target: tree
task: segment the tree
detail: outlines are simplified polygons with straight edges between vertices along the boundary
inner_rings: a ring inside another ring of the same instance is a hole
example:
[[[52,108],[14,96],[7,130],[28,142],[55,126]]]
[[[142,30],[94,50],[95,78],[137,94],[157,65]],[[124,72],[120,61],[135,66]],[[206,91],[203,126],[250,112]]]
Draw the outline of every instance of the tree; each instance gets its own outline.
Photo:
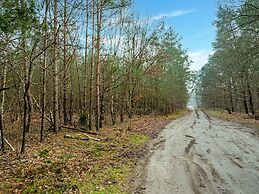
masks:
[[[189,60],[178,36],[172,29],[166,30],[162,21],[156,24],[152,24],[148,21],[143,21],[128,9],[133,2],[126,0],[114,0],[110,1],[98,0],[85,1],[67,0],[59,1],[39,0],[35,1],[29,0],[2,0],[0,4],[0,42],[1,78],[5,77],[8,82],[5,86],[2,78],[0,88],[1,94],[2,100],[0,129],[2,145],[4,138],[9,139],[9,133],[5,133],[6,128],[12,133],[18,134],[22,131],[21,153],[25,153],[26,143],[30,143],[26,135],[34,135],[40,129],[39,139],[41,142],[46,138],[45,131],[52,128],[57,134],[63,125],[76,125],[72,127],[80,127],[87,124],[92,131],[94,123],[98,131],[103,125],[108,124],[116,125],[118,115],[122,123],[126,116],[132,118],[136,115],[151,114],[166,114],[177,109],[185,107],[187,100],[187,85],[190,75],[189,68]],[[249,85],[254,102],[255,90],[251,80]],[[10,87],[8,93],[4,90]],[[17,133],[16,129],[21,129]]]
[[[54,124],[54,130],[57,134],[58,133],[59,123],[59,104],[58,100],[59,96],[59,80],[58,61],[58,55],[57,57],[58,51],[58,25],[57,6],[57,0],[54,0],[54,6],[53,10],[54,14],[54,27],[53,32],[54,36],[53,53],[53,106]]]
[[[5,90],[2,90],[1,93],[2,97],[0,107],[0,126],[1,142],[1,150],[4,151],[5,151],[5,147],[4,130],[4,121],[3,123],[4,117],[4,112],[5,96]],[[6,64],[3,64],[3,78],[1,88],[6,88],[6,79],[7,69]]]
[[[46,112],[45,108],[46,104],[46,80],[47,62],[47,52],[48,51],[44,50],[43,57],[42,75],[42,91],[41,108],[41,128],[40,141],[42,142],[44,138],[45,125]],[[49,0],[46,0],[45,3],[44,21],[43,25],[44,37],[44,48],[47,48],[48,44],[48,40],[47,23],[47,17],[49,6]]]
[[[255,1],[243,1],[245,2],[237,6],[230,4],[220,5],[218,12],[218,18],[215,23],[218,30],[216,40],[214,44],[215,53],[211,56],[208,64],[203,69],[201,73],[200,95],[204,106],[223,108],[227,110],[230,114],[235,111],[240,111],[253,114],[258,106],[258,94],[256,91],[257,86],[253,84],[258,82],[258,48],[257,46],[258,34],[254,32],[259,29],[258,21],[254,18],[258,16],[258,3]],[[214,85],[213,89],[209,85]]]

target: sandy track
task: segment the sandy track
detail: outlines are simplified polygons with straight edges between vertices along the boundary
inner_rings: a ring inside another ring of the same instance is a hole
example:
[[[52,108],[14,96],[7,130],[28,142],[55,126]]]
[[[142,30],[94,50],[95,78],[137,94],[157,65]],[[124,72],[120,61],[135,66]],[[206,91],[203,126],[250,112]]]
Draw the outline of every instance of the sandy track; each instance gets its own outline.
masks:
[[[248,128],[235,123],[215,119],[211,119],[201,111],[197,110],[184,117],[174,121],[165,128],[158,139],[156,148],[150,156],[145,168],[146,169],[141,181],[137,180],[140,185],[133,193],[155,193],[160,194],[179,193],[183,194],[200,193],[235,193],[254,194],[259,193],[259,138],[253,133],[253,129]]]

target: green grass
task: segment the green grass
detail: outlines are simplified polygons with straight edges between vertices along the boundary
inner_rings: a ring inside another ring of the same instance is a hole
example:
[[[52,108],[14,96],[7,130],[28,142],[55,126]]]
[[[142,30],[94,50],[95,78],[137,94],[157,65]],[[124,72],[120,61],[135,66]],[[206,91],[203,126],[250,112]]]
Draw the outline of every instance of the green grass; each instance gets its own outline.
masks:
[[[191,111],[188,109],[180,109],[182,110],[178,110],[172,113],[165,116],[167,118],[173,120],[175,120],[179,118],[184,116],[185,115]]]
[[[5,193],[9,193],[10,191],[10,194],[13,190],[12,185],[9,183],[4,182],[0,182],[0,192],[2,190],[7,192]]]
[[[45,149],[39,151],[38,155],[41,157],[47,157],[49,154],[49,150],[45,148]]]
[[[83,182],[82,183],[78,183],[77,179],[72,179],[70,185],[71,186],[76,186],[81,193],[105,194],[109,193],[124,193],[123,189],[123,184],[125,184],[125,181],[130,172],[130,164],[122,164],[124,165],[116,166],[117,167],[107,166],[105,167],[97,165],[93,168],[86,174]]]
[[[69,159],[77,157],[77,155],[72,153],[66,153],[62,155],[61,154],[60,159],[65,160],[65,159]]]
[[[139,146],[144,144],[151,139],[146,135],[135,133],[133,133],[129,135],[130,142],[134,145]]]
[[[53,178],[52,180],[48,179],[39,179],[41,180],[37,180],[36,183],[34,183],[28,186],[27,187],[22,193],[25,194],[34,193],[51,194],[61,194],[65,192],[67,188],[67,186],[66,185],[60,186],[58,189],[57,186],[54,190],[53,188],[48,186],[48,185],[52,185],[55,184],[55,180]]]
[[[61,181],[65,174],[65,172],[64,163],[60,162],[53,162],[50,164],[44,164],[36,168],[29,170],[23,177],[24,179],[28,179],[32,181],[28,183],[27,182],[25,188],[22,193],[63,193],[67,188],[66,184],[62,184],[57,186],[57,176]]]

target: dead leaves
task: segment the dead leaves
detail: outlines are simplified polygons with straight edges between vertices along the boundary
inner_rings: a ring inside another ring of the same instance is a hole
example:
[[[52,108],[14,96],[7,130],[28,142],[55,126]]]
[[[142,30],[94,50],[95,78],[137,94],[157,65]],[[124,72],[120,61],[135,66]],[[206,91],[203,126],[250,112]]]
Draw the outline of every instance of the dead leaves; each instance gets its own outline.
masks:
[[[14,193],[29,192],[58,192],[56,193],[70,192],[77,193],[84,192],[88,193],[92,191],[99,191],[111,193],[116,193],[121,192],[125,186],[125,181],[130,172],[131,166],[135,158],[141,157],[141,148],[149,139],[155,137],[163,126],[169,121],[166,118],[146,116],[145,117],[132,119],[131,126],[131,131],[126,130],[129,123],[120,124],[113,128],[109,127],[103,129],[99,132],[91,135],[74,130],[64,129],[57,135],[51,135],[44,144],[29,144],[26,154],[20,158],[16,158],[16,155],[4,155],[0,157],[0,173],[1,179],[0,190]]]
[[[231,121],[233,121],[245,124],[251,124],[255,126],[259,126],[259,121],[254,119],[254,118],[249,115],[242,113],[234,112],[236,113],[228,114],[226,111],[222,110],[208,110],[205,112],[207,112],[211,115],[217,118],[223,119]]]

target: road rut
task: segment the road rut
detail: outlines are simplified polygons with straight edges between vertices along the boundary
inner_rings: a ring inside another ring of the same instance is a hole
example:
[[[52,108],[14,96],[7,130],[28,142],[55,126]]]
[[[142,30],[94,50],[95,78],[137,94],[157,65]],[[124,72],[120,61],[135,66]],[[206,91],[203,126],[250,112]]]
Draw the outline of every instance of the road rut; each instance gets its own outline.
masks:
[[[133,193],[150,193],[165,194],[174,193],[189,194],[193,193],[197,194],[222,193],[228,193],[226,194],[237,193],[252,194],[259,193],[259,138],[253,133],[253,129],[234,123],[210,118],[203,112],[199,110],[195,110],[186,116],[170,123],[163,131],[160,135],[159,140],[161,143],[151,155],[146,166],[145,174],[142,185]]]

